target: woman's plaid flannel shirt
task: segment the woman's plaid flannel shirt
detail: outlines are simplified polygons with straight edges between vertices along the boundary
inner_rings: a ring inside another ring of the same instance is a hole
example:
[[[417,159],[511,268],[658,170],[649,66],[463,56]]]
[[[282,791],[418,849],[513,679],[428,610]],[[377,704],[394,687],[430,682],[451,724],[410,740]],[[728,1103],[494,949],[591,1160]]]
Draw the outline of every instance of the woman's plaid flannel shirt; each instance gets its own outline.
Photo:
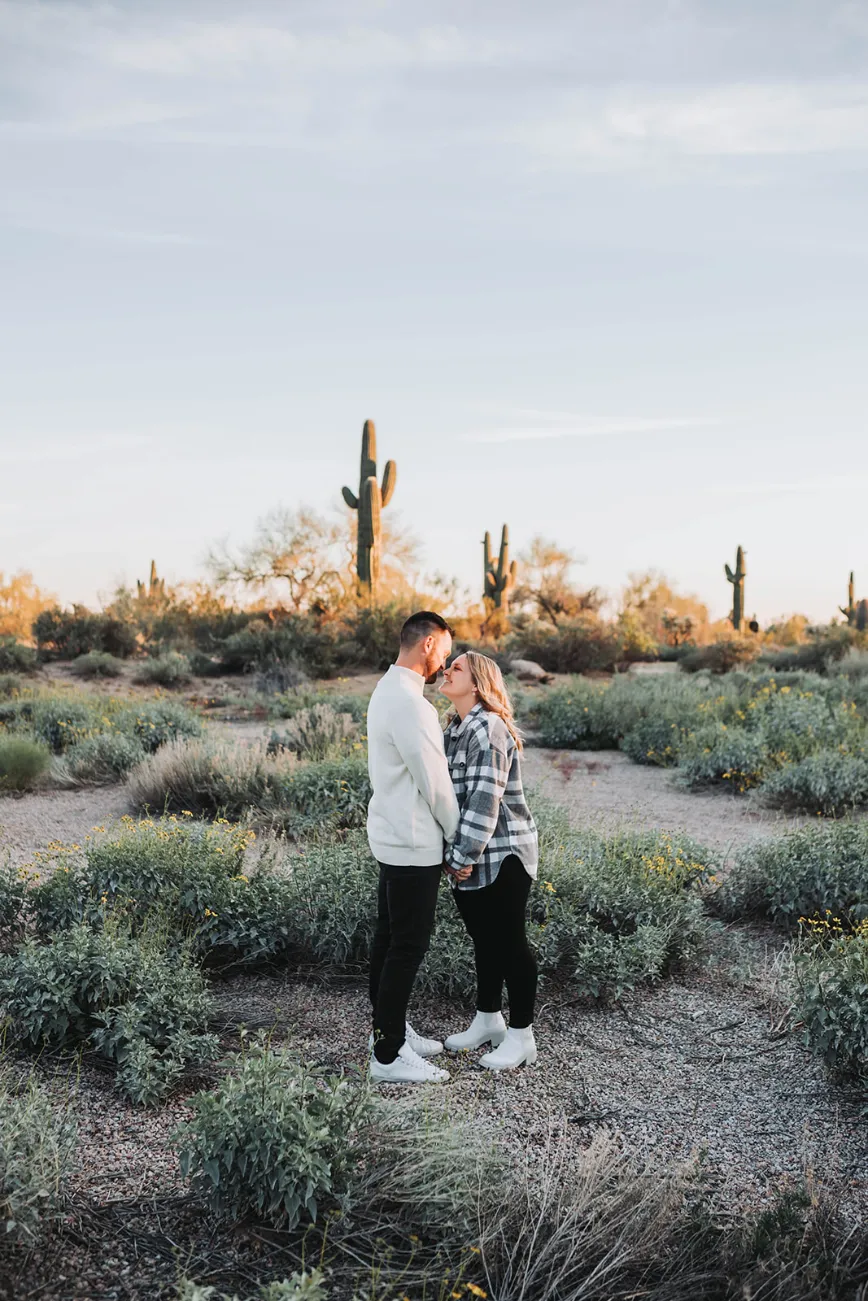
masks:
[[[501,862],[510,854],[518,856],[531,877],[536,877],[538,860],[538,838],[536,826],[525,799],[521,776],[520,753],[511,734],[500,717],[478,704],[461,720],[454,718],[447,727],[444,736],[447,759],[460,811],[460,823],[454,841],[446,848],[447,865],[457,868],[472,865],[473,871],[468,879],[454,884],[461,889],[477,889],[490,885],[496,879]]]

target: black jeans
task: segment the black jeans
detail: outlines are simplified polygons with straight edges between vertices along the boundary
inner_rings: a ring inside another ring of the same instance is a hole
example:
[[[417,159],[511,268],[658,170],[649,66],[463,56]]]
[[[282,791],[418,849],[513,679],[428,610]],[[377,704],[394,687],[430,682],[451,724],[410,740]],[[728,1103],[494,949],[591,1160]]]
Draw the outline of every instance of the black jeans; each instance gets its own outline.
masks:
[[[525,928],[525,914],[532,880],[517,855],[508,855],[501,864],[496,879],[491,885],[475,890],[453,890],[455,901],[474,945],[477,980],[477,1010],[490,1013],[501,1011],[503,986],[505,981],[509,998],[510,1026],[515,1029],[528,1028],[533,1022],[538,973],[536,958],[528,943]]]
[[[433,930],[438,889],[443,866],[394,866],[380,863],[377,923],[372,947],[370,971],[370,994],[373,1012],[374,1052],[380,1062],[387,1064],[394,1061],[404,1041],[407,1009],[417,971],[427,951]]]

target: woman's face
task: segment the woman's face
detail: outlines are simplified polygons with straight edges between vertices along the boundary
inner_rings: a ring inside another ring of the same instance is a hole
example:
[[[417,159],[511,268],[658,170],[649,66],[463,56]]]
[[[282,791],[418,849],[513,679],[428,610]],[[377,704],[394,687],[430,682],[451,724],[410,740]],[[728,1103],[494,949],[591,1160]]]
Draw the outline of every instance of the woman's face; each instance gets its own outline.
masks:
[[[459,655],[445,671],[440,691],[457,707],[474,703],[477,695],[467,659],[465,655]]]

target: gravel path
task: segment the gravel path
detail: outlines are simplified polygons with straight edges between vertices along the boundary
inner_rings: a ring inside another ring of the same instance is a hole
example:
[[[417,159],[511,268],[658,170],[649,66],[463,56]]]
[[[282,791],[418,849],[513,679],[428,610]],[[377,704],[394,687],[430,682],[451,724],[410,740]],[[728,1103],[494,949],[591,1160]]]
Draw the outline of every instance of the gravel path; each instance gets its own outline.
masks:
[[[0,795],[0,856],[8,854],[13,863],[27,862],[36,850],[44,849],[54,840],[70,843],[80,842],[96,825],[106,825],[129,811],[129,803],[124,786],[109,786],[76,790],[48,791],[19,796]]]
[[[662,768],[636,764],[620,751],[588,751],[556,750],[528,747],[522,759],[526,783],[565,806],[574,824],[607,832],[619,829],[654,829],[685,832],[710,846],[737,849],[745,844],[816,820],[752,807],[746,798],[722,792],[691,792],[675,786],[671,774]]]

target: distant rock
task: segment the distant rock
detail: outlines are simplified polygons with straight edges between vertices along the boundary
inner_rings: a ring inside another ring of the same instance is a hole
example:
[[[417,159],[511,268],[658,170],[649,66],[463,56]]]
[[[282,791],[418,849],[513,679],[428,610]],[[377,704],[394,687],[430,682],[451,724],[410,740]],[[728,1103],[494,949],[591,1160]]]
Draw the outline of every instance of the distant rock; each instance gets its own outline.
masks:
[[[554,675],[547,673],[541,665],[533,661],[521,659],[511,660],[509,667],[510,671],[521,681],[543,684],[554,682]]]

